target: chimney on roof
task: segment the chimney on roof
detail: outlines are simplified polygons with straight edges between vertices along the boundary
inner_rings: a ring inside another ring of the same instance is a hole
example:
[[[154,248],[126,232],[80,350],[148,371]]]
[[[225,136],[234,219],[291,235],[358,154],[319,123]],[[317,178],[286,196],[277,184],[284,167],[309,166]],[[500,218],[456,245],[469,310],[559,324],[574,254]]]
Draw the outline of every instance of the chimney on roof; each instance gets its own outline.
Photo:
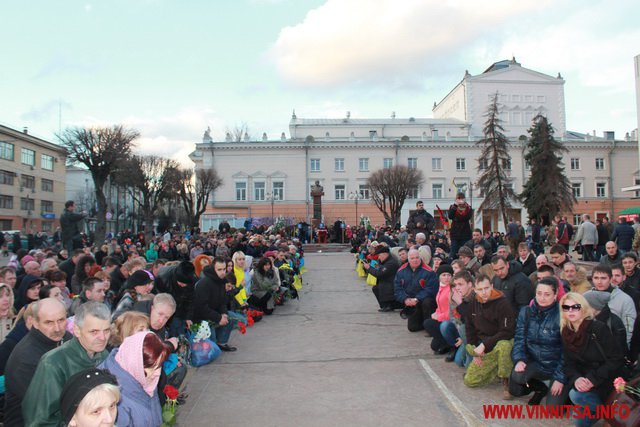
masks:
[[[615,140],[615,132],[613,131],[605,131],[604,130],[603,135],[606,140]]]
[[[28,127],[24,126],[26,127],[23,127],[23,132],[24,134],[28,134]]]

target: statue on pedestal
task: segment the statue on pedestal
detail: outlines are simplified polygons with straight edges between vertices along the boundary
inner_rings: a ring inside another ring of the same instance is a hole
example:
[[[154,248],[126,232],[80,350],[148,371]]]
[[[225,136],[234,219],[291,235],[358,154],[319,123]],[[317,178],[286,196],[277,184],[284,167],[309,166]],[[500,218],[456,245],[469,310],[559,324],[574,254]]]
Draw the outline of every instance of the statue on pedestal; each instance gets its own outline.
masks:
[[[324,195],[323,188],[320,184],[318,180],[316,180],[314,185],[311,188],[311,195],[313,198],[313,219],[319,220],[323,219],[322,218],[321,197]]]

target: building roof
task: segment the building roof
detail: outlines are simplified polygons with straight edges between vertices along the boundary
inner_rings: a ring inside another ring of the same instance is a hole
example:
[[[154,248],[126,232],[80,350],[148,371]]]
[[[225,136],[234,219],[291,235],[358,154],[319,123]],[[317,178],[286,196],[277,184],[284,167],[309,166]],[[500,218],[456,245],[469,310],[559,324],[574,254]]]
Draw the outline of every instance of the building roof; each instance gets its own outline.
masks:
[[[408,118],[352,119],[354,118],[330,119],[317,118],[309,119],[292,118],[289,125],[306,126],[332,126],[383,125],[387,126],[392,125],[445,125],[447,124],[459,126],[467,124],[466,122],[455,119],[446,119],[418,118],[410,117]]]
[[[43,139],[34,136],[28,133],[26,129],[22,131],[17,130],[0,124],[0,133],[3,133],[9,135],[14,138],[36,144],[44,148],[45,148],[57,151],[65,156],[67,155],[67,150],[63,147],[55,143],[47,141]]]
[[[483,74],[494,71],[502,69],[507,68],[512,65],[516,65],[521,66],[521,64],[517,62],[516,61],[514,56],[511,60],[504,60],[493,63],[492,65],[483,72]]]

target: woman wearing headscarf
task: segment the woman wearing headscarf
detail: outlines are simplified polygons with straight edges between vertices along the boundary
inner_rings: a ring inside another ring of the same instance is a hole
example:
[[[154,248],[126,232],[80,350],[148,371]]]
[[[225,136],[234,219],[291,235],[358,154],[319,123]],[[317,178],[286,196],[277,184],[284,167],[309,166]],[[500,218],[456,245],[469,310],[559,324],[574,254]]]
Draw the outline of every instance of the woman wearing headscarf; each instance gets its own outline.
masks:
[[[155,427],[162,425],[162,411],[157,389],[163,363],[172,351],[154,332],[142,331],[126,338],[119,348],[113,349],[108,358],[98,366],[98,369],[106,369],[117,378],[121,393],[121,399],[119,403],[116,424],[120,426]]]
[[[13,327],[15,317],[14,304],[14,296],[13,291],[10,286],[4,283],[0,283],[0,343],[5,339],[7,335]]]

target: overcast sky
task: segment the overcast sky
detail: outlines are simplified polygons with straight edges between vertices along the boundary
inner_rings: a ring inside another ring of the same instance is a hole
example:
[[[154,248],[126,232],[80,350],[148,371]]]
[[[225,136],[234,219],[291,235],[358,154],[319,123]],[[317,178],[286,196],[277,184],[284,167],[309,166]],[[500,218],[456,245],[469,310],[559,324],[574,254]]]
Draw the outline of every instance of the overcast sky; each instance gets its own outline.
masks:
[[[640,54],[640,3],[636,0],[449,0],[126,0],[97,2],[34,0],[1,3],[0,123],[19,129],[27,125],[33,134],[53,141],[60,126],[122,123],[140,130],[139,151],[175,157],[184,162],[209,125],[214,139],[223,139],[225,131],[246,122],[256,138],[266,132],[271,140],[286,132],[293,108],[300,118],[340,118],[349,110],[352,118],[387,118],[394,110],[398,117],[432,117],[433,101],[440,101],[462,78],[466,69],[475,76],[497,61],[515,57],[523,66],[555,77],[560,72],[564,78],[568,129],[580,132],[614,130],[618,139],[637,127],[633,57]]]

